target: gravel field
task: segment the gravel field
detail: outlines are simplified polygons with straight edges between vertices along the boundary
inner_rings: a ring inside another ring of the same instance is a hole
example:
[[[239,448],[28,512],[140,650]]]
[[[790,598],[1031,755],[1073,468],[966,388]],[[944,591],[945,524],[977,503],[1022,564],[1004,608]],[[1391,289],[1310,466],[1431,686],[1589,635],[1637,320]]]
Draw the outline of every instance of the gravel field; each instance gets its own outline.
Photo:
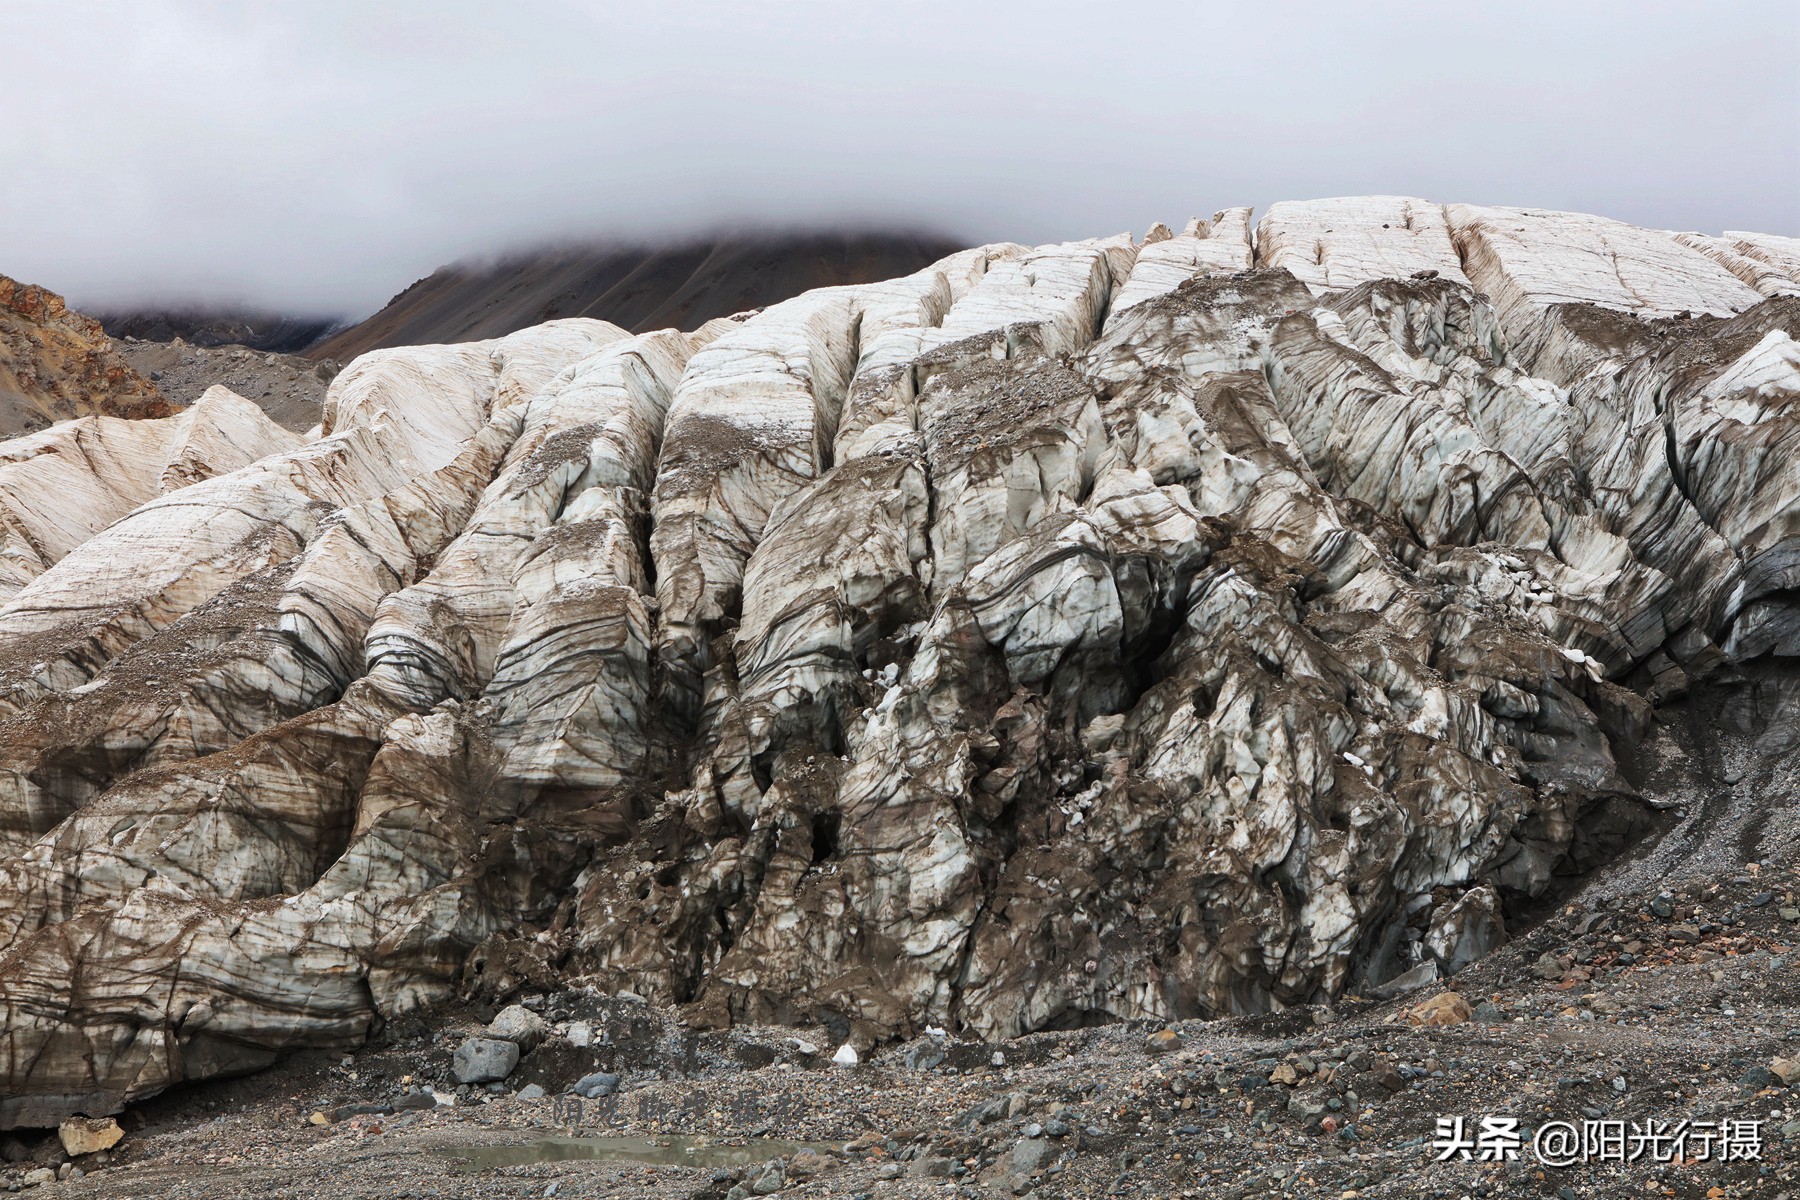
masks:
[[[247,349],[239,346],[199,347],[178,339],[167,343],[126,338],[113,340],[113,346],[133,368],[157,384],[171,402],[181,407],[193,404],[211,385],[220,384],[261,406],[283,428],[303,433],[319,423],[325,394],[341,366],[335,362]]]

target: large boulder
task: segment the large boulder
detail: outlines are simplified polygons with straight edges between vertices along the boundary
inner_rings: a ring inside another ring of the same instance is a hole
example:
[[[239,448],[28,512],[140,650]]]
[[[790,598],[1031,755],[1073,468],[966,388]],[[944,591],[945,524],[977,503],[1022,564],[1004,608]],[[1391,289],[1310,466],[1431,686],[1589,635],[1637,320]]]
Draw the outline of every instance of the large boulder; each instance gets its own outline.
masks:
[[[540,1043],[549,1030],[542,1017],[521,1005],[515,1004],[502,1009],[488,1025],[487,1032],[491,1038],[506,1040],[516,1043],[522,1053],[528,1053]]]
[[[453,1053],[452,1061],[453,1073],[460,1084],[476,1084],[503,1080],[509,1076],[520,1060],[520,1047],[513,1041],[490,1038],[471,1038],[462,1042]]]

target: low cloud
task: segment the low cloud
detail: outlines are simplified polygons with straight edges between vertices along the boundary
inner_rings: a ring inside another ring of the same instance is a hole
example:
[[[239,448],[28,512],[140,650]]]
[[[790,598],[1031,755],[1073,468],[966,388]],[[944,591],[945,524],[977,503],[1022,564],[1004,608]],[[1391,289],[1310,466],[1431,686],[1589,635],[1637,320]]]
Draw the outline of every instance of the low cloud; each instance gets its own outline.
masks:
[[[130,4],[7,5],[0,35],[14,49],[0,129],[0,271],[59,289],[87,308],[187,299],[359,316],[441,262],[559,238],[661,239],[737,225],[918,228],[979,240],[1043,240],[1118,232],[1235,204],[1367,192],[1578,209],[1660,227],[1795,233],[1800,182],[1800,11],[1791,4],[1291,4],[823,3],[384,3],[326,0],[283,6],[139,0]]]

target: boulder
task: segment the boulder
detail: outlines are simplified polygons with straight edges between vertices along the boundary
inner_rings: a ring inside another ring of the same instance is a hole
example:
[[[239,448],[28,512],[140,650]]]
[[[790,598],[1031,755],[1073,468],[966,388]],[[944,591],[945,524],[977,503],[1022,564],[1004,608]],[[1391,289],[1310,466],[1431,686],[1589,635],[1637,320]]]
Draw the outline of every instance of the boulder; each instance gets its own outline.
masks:
[[[511,1041],[517,1044],[522,1053],[528,1054],[541,1042],[547,1032],[547,1025],[542,1017],[521,1005],[514,1004],[502,1009],[488,1025],[487,1032],[490,1037]]]
[[[520,1059],[520,1047],[512,1041],[488,1038],[470,1038],[461,1043],[453,1053],[452,1064],[454,1074],[459,1083],[472,1084],[503,1080],[513,1071]]]
[[[1434,912],[1425,939],[1425,945],[1444,977],[1451,976],[1467,964],[1485,955],[1505,941],[1505,928],[1498,895],[1490,885],[1470,889],[1451,903]]]
[[[583,1098],[592,1099],[609,1096],[616,1092],[620,1083],[620,1077],[616,1074],[604,1072],[595,1072],[582,1077],[569,1089],[575,1094]]]
[[[121,1141],[125,1133],[114,1118],[89,1118],[76,1116],[63,1121],[58,1128],[58,1135],[65,1152],[73,1158],[110,1149]]]

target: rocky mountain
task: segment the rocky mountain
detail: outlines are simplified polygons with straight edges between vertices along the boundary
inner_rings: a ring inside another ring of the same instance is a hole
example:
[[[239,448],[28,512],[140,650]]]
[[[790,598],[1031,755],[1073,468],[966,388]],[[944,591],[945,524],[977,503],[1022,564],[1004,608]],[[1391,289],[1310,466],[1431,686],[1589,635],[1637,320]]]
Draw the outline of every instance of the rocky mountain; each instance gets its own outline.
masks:
[[[8,583],[0,635],[0,1127],[104,1114],[175,1083],[259,1068],[293,1047],[355,1047],[381,1027],[458,994],[494,1003],[572,983],[681,1007],[690,1023],[837,1021],[854,1048],[933,1026],[994,1038],[1129,1019],[1264,1013],[1459,969],[1515,932],[1573,876],[1617,856],[1678,805],[1792,794],[1800,632],[1800,239],[1665,234],[1586,215],[1369,197],[1229,210],[1144,237],[965,249],[896,279],[812,290],[752,315],[642,333],[577,315],[481,341],[367,352],[332,382],[318,436],[303,441],[224,393],[176,418],[90,432],[75,424],[0,446]],[[1773,806],[1729,833],[1744,862],[1794,840]]]
[[[308,354],[346,362],[369,349],[500,337],[541,322],[568,317],[596,317],[637,333],[666,328],[692,330],[711,319],[766,306],[818,287],[871,282],[913,272],[961,248],[961,244],[925,235],[870,233],[807,235],[738,235],[652,248],[613,245],[559,246],[490,262],[450,265],[413,284],[366,320],[311,345]]]
[[[155,310],[131,310],[95,315],[111,338],[167,343],[179,340],[195,347],[210,348],[237,346],[268,353],[298,354],[348,324],[337,318],[297,317],[251,311],[218,310],[201,308],[176,308]]]
[[[118,356],[99,323],[67,308],[61,297],[45,289],[0,276],[0,436],[14,436],[67,418],[95,414],[124,418],[167,416],[173,410],[157,388]]]
[[[177,406],[192,405],[214,387],[223,387],[255,403],[283,428],[305,433],[320,424],[327,387],[341,366],[335,361],[253,350],[241,345],[197,346],[178,338],[171,341],[144,340],[129,335],[114,344],[121,357],[153,382]]]

